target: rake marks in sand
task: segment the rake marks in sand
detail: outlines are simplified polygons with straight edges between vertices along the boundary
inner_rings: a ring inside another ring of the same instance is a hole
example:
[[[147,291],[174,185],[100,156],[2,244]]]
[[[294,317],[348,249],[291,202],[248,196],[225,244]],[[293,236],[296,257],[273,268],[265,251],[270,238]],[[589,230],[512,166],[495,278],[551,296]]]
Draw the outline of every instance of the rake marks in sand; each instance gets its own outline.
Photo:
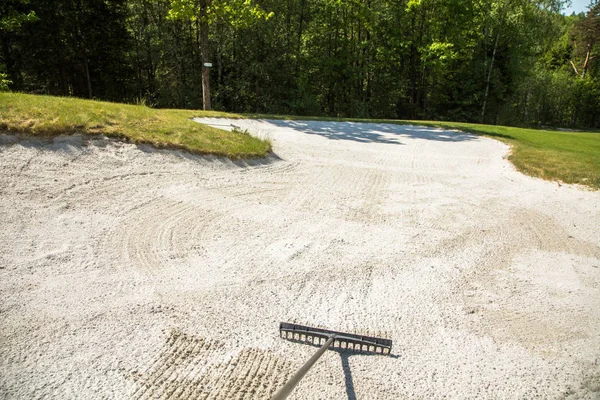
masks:
[[[173,330],[158,355],[144,372],[136,377],[136,387],[131,397],[137,400],[158,398],[169,399],[221,399],[268,398],[292,373],[292,365],[263,350],[246,348],[240,351],[230,350],[224,343],[208,340]]]

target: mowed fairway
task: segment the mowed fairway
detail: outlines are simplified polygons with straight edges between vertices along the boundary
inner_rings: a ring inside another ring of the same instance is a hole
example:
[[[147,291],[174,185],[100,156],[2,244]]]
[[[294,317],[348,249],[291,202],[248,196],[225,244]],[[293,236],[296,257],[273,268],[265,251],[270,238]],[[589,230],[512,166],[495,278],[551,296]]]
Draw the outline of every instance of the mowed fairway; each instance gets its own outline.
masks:
[[[268,398],[316,349],[279,339],[278,324],[283,321],[394,339],[392,357],[327,352],[296,389],[293,399],[590,398],[600,397],[600,193],[532,178],[518,173],[506,159],[509,147],[493,139],[423,127],[342,122],[265,121],[210,119],[201,122],[228,129],[231,122],[255,135],[271,138],[276,156],[264,160],[241,161],[199,156],[90,137],[63,137],[47,140],[1,135],[0,156],[0,398],[72,398],[195,399]]]

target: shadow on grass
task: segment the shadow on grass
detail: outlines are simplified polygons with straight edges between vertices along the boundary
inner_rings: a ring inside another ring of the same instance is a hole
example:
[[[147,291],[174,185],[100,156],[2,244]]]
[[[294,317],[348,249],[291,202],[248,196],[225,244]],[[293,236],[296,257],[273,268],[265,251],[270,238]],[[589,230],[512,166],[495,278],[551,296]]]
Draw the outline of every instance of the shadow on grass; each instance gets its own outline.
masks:
[[[373,143],[403,145],[402,138],[413,138],[444,142],[462,142],[477,139],[471,134],[467,134],[462,132],[446,130],[434,127],[389,124],[387,123],[363,123],[351,122],[317,121],[275,120],[267,120],[267,122],[281,128],[288,128],[311,135],[318,135],[331,140],[348,140],[363,143]]]

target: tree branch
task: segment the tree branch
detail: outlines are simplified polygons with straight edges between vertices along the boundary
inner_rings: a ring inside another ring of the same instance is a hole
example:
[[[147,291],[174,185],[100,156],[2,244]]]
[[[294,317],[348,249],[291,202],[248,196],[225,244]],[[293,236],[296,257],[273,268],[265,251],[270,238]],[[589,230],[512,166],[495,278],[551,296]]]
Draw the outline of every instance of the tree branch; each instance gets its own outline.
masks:
[[[569,61],[573,68],[577,76],[581,76],[580,75],[575,65],[571,59],[570,61]]]

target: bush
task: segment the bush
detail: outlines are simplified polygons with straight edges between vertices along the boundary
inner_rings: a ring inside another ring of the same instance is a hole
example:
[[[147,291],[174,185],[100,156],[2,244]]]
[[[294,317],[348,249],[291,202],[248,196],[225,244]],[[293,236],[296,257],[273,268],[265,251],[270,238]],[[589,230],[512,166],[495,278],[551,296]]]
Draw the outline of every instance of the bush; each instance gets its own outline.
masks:
[[[12,81],[8,79],[7,74],[3,73],[0,72],[0,92],[6,92],[10,91],[9,86],[12,82]]]

